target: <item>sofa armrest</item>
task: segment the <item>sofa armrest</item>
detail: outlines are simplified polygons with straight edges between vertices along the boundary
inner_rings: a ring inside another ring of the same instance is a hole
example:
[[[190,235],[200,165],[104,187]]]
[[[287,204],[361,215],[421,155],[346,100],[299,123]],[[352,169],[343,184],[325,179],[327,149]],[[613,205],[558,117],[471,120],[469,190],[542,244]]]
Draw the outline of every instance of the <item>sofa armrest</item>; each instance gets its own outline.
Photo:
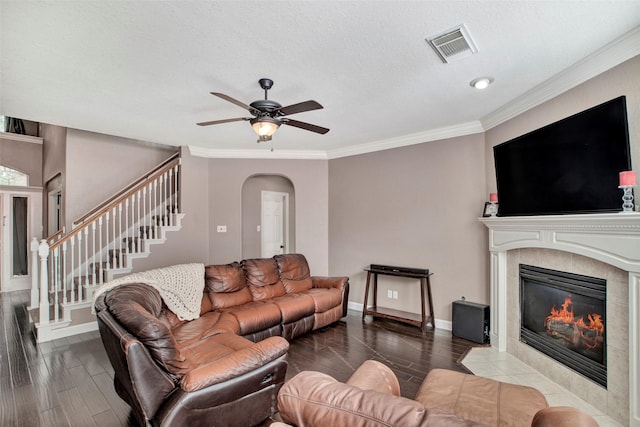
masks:
[[[576,408],[563,406],[556,407],[550,407],[539,410],[535,415],[532,421],[531,427],[569,427],[573,426],[590,427],[598,427],[598,424],[592,416]]]
[[[191,392],[199,390],[212,385],[217,384],[242,375],[255,370],[287,353],[290,344],[284,338],[275,336],[270,337],[247,348],[242,349],[222,358],[200,366],[191,370],[181,378],[180,385],[184,391]]]
[[[349,277],[335,277],[315,276],[311,276],[313,288],[325,288],[330,289],[334,288],[340,290],[341,294],[342,302],[342,317],[346,317],[348,308],[349,288]]]
[[[136,409],[134,415],[141,414],[147,420],[152,419],[164,400],[176,387],[173,377],[160,367],[153,359],[144,345],[120,326],[107,311],[102,310],[97,313],[98,324],[103,344],[114,370],[114,382],[117,392],[131,407]],[[144,420],[138,419],[143,424]],[[153,389],[153,393],[148,392]]]
[[[348,282],[349,278],[347,277],[337,277],[315,276],[311,276],[313,288],[332,288],[343,289]]]
[[[278,407],[281,418],[286,423],[299,426],[331,427],[337,426],[374,425],[402,425],[407,426],[422,425],[427,416],[427,412],[423,405],[414,401],[387,393],[374,390],[364,390],[349,384],[342,383],[323,373],[311,371],[302,371],[283,386],[278,394]]]

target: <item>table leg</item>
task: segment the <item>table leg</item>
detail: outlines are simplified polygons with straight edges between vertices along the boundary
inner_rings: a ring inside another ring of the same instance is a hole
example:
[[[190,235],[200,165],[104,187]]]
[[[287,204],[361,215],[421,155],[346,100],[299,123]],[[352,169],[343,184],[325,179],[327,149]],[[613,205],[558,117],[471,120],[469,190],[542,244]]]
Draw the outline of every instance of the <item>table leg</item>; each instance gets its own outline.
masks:
[[[367,277],[365,290],[363,310],[362,319],[364,321],[367,314],[368,297],[369,293],[370,285],[370,280],[371,272],[367,272]]]
[[[426,328],[427,320],[426,322],[425,303],[426,281],[429,279],[421,278],[420,281],[420,285],[421,307],[421,329],[422,333],[426,333]]]
[[[373,292],[373,307],[376,307],[377,309],[377,301],[378,279],[378,275],[377,273],[373,273],[373,281],[374,279],[373,287],[374,285]]]
[[[433,306],[431,288],[430,283],[430,279],[428,276],[426,279],[428,298],[429,309],[430,321],[432,325],[432,326],[435,330],[435,322]]]

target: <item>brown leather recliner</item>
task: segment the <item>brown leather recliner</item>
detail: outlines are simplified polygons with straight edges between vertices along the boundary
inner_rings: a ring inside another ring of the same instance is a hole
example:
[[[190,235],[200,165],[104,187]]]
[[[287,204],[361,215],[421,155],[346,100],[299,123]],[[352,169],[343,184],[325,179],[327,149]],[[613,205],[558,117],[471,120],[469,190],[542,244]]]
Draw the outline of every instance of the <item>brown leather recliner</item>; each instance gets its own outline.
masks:
[[[304,370],[286,383],[280,390],[278,398],[279,415],[285,423],[272,423],[271,427],[299,426],[312,427],[352,426],[369,427],[389,426],[452,427],[488,426],[505,427],[563,427],[567,426],[598,427],[597,422],[589,415],[577,409],[568,407],[549,407],[544,396],[534,388],[506,383],[449,370],[437,369],[430,371],[413,400],[401,397],[399,384],[394,372],[380,362],[370,360],[363,363],[346,382],[342,383],[323,373]]]
[[[219,333],[182,347],[175,340],[164,317],[167,310],[156,290],[144,284],[122,285],[99,298],[96,305],[99,328],[105,348],[114,370],[114,384],[118,395],[131,406],[133,415],[140,425],[177,426],[244,426],[257,425],[276,411],[275,398],[286,376],[288,342],[280,337],[270,337],[257,344],[231,333]]]

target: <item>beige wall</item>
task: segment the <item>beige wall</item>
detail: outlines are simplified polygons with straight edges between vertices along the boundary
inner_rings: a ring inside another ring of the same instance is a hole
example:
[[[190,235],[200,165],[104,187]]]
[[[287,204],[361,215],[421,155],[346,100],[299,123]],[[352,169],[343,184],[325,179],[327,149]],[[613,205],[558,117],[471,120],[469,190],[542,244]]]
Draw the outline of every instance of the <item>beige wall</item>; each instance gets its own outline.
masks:
[[[43,181],[43,193],[42,202],[44,234],[48,236],[52,235],[56,230],[49,223],[49,193],[61,192],[62,197],[62,201],[60,205],[59,218],[59,225],[65,224],[64,200],[65,194],[66,148],[66,141],[67,127],[46,124],[42,123],[40,126],[41,134],[43,141],[42,167]]]
[[[487,303],[489,299],[487,267],[488,259],[486,228],[476,219],[481,216],[487,195],[485,190],[484,139],[483,133],[361,155],[331,160],[329,164],[329,234],[330,274],[350,276],[350,301],[362,304],[366,275],[362,270],[372,263],[431,269],[432,274],[433,300],[436,320],[451,320],[451,302],[464,296],[470,301]],[[380,279],[379,305],[419,313],[420,309],[418,287],[405,279]],[[399,291],[399,300],[387,300],[387,288]]]
[[[43,183],[42,174],[42,160],[43,144],[21,141],[17,141],[11,138],[11,134],[6,134],[0,133],[0,165],[14,169],[29,175],[29,186],[36,187],[42,187]]]
[[[43,160],[42,169],[44,185],[54,177],[59,174],[64,177],[64,173],[66,168],[66,140],[67,128],[48,124],[41,124],[41,133],[43,140]]]
[[[637,170],[640,165],[640,55],[630,60],[538,106],[486,132],[487,161],[487,192],[496,190],[495,171],[492,147],[506,141],[594,106],[622,95],[626,95],[630,142],[631,146],[632,166]]]
[[[66,148],[65,207],[67,229],[71,229],[71,223],[165,160],[177,151],[177,147],[162,146],[129,139],[72,129],[68,129],[67,134]]]
[[[210,159],[209,168],[209,192],[210,232],[209,242],[211,263],[226,263],[242,259],[242,187],[247,178],[256,175],[273,174],[285,177],[292,182],[295,190],[296,238],[295,245],[296,251],[303,254],[307,257],[313,275],[326,275],[328,271],[328,162],[324,160],[256,160]],[[216,225],[227,225],[227,233],[216,233]]]

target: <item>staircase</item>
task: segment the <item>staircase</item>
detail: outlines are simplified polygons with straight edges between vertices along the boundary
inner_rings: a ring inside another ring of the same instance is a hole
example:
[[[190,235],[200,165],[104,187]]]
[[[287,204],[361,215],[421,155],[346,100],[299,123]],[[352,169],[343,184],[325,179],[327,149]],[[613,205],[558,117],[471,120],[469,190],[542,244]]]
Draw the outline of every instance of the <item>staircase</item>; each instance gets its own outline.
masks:
[[[34,238],[31,244],[32,258],[32,281],[30,314],[35,326],[37,341],[44,342],[97,329],[97,323],[91,311],[92,298],[97,289],[117,277],[132,272],[135,259],[149,257],[152,245],[165,243],[167,232],[180,230],[183,217],[180,208],[180,157],[176,154],[75,222],[73,231],[66,233],[59,233],[39,242]]]

